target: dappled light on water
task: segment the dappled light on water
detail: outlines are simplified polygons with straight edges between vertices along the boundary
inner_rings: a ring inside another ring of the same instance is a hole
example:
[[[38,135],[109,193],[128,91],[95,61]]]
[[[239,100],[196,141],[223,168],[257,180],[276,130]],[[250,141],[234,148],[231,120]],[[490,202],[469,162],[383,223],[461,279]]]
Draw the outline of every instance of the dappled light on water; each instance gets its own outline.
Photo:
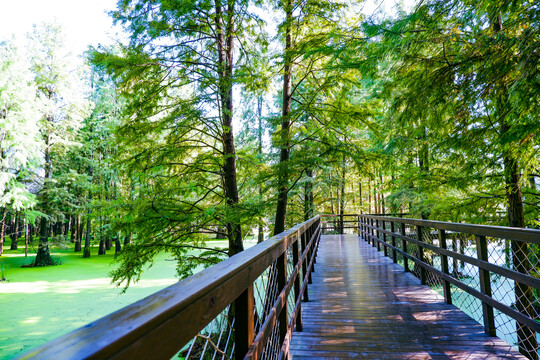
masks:
[[[11,293],[49,293],[72,294],[79,293],[84,290],[91,290],[93,289],[101,291],[105,288],[115,288],[115,286],[110,283],[110,278],[95,278],[95,279],[71,281],[47,281],[25,282],[4,283],[0,285],[1,292],[6,294]],[[176,279],[142,279],[138,283],[131,285],[131,288],[140,288],[163,287],[171,284],[177,281]]]

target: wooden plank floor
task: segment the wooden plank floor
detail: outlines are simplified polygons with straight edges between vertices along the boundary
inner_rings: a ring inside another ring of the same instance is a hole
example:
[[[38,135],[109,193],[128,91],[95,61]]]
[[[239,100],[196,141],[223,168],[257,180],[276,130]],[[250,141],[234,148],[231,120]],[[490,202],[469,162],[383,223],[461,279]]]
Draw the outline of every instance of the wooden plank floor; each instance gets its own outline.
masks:
[[[446,304],[440,295],[426,286],[422,286],[419,280],[383,256],[364,241],[353,235],[326,235],[322,237],[313,275],[313,284],[309,285],[309,302],[302,303],[304,331],[293,333],[290,353],[292,359],[453,359],[526,359],[502,340],[485,335],[482,326],[454,306]]]

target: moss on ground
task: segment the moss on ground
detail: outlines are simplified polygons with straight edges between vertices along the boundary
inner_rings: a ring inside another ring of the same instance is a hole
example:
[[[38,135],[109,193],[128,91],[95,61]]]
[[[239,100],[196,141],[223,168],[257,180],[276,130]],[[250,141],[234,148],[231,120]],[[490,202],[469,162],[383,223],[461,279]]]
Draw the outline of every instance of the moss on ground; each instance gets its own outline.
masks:
[[[2,322],[0,329],[0,359],[9,359],[121,308],[176,282],[175,273],[176,261],[166,261],[168,254],[160,255],[152,268],[145,272],[138,283],[130,287],[125,294],[121,294],[121,289],[111,285],[108,276],[114,256],[114,249],[109,250],[107,255],[97,256],[97,247],[93,247],[91,258],[82,259],[82,253],[74,253],[72,249],[51,249],[52,254],[63,264],[57,266],[34,268],[20,266],[32,263],[36,253],[29,252],[28,258],[24,256],[24,249],[12,250],[6,249],[0,258],[0,264],[4,266],[6,281],[0,282],[0,318]]]

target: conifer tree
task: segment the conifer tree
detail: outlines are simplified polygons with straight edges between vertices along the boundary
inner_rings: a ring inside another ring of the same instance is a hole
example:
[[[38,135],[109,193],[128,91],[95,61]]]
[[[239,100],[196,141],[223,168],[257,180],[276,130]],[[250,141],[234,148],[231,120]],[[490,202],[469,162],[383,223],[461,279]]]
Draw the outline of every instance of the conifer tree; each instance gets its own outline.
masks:
[[[83,119],[88,115],[91,105],[85,98],[84,86],[73,62],[63,47],[62,30],[57,24],[43,24],[34,27],[33,32],[28,35],[31,67],[38,96],[41,106],[41,117],[39,127],[43,142],[43,166],[44,172],[39,193],[40,209],[44,214],[40,221],[40,240],[34,266],[45,266],[53,264],[48,244],[49,232],[49,225],[52,220],[61,220],[62,215],[56,207],[55,197],[64,188],[55,186],[54,175],[54,170],[60,157],[67,151],[69,147],[75,145],[75,138]]]

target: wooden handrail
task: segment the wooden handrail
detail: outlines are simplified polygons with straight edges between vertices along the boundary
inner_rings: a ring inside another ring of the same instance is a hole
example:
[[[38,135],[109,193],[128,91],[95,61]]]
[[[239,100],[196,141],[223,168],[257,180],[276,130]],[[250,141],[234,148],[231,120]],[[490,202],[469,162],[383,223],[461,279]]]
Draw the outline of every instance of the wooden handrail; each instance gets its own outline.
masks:
[[[100,359],[132,359],[136,358],[169,359],[191,340],[226,308],[251,290],[256,279],[280,257],[286,257],[286,251],[308,233],[311,240],[305,248],[293,272],[279,291],[284,295],[285,312],[287,296],[302,267],[307,265],[308,272],[303,275],[306,280],[313,265],[320,234],[320,215],[315,217],[192,276],[111,314],[73,331],[20,356],[20,359],[38,358],[43,359],[81,359],[85,358]],[[307,281],[304,279],[301,289],[306,292]],[[245,354],[234,353],[236,358],[243,358]],[[296,294],[295,300],[302,298],[302,294]],[[296,317],[299,311],[298,305],[293,316]],[[279,316],[281,312],[276,309],[275,316]],[[248,316],[248,321],[252,320],[254,316]],[[235,339],[240,342],[246,339]],[[279,347],[283,346],[283,338]],[[249,296],[253,297],[253,290]]]
[[[536,229],[517,228],[501,226],[471,224],[465,223],[455,223],[429,220],[413,219],[397,217],[384,216],[366,215],[361,216],[370,219],[385,219],[385,221],[391,221],[397,223],[401,223],[416,226],[421,226],[457,232],[462,233],[479,235],[491,237],[502,238],[509,240],[513,240],[538,244],[540,244],[540,230]]]

